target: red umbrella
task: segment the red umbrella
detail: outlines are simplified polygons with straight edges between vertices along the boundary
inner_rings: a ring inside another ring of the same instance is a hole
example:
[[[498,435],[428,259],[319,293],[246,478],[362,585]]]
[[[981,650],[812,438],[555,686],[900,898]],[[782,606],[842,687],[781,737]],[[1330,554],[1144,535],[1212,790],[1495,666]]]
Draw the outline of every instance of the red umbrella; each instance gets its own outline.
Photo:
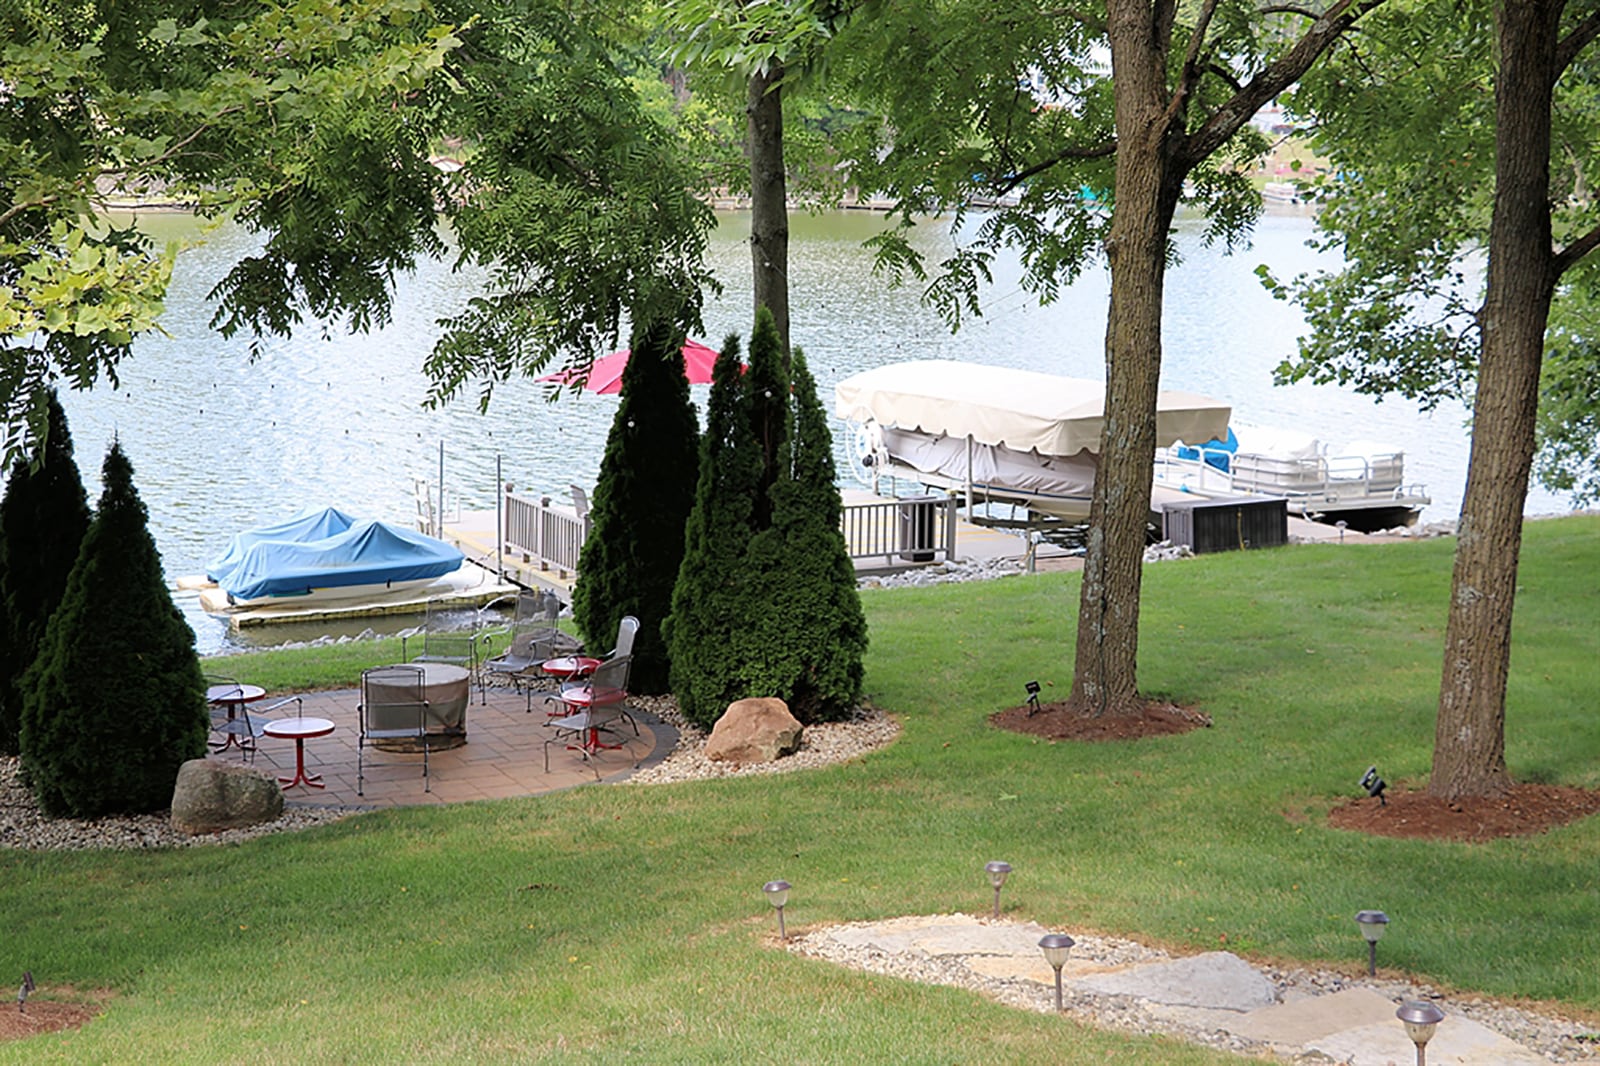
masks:
[[[625,349],[595,360],[582,387],[598,394],[613,395],[620,393],[622,374],[631,352]],[[709,384],[712,380],[714,364],[718,356],[718,351],[691,339],[686,341],[683,348],[686,375],[690,384]],[[537,380],[567,384],[582,379],[581,371],[569,368],[541,377]]]

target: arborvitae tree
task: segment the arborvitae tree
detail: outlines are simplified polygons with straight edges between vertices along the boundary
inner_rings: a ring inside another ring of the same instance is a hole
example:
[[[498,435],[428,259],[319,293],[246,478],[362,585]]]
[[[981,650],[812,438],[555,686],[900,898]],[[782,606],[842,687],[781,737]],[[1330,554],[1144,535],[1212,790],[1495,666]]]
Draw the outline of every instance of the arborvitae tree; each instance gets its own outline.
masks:
[[[12,468],[0,507],[0,755],[16,755],[20,752],[21,678],[37,654],[48,621],[60,601],[91,516],[64,412],[53,389],[46,397],[48,435],[29,462],[19,460]]]
[[[841,529],[841,506],[828,421],[800,349],[794,350],[792,366],[792,414],[789,431],[779,451],[779,476],[772,486],[773,525],[752,540],[748,560],[752,588],[761,590],[766,602],[752,601],[755,610],[748,622],[749,660],[761,665],[750,673],[751,695],[775,695],[785,700],[791,712],[803,723],[836,720],[849,714],[860,698],[868,630],[857,590],[855,571]]]
[[[752,435],[737,336],[728,336],[715,367],[699,461],[699,474],[694,505],[686,525],[683,561],[672,594],[672,611],[662,629],[671,661],[670,680],[682,713],[692,721],[708,725],[721,715],[730,701],[746,694],[740,684],[740,664],[732,651],[748,590],[741,559],[754,532],[753,517],[762,472],[757,443]]]
[[[59,606],[48,622],[36,661],[23,679],[21,744],[24,767],[36,798],[48,813],[81,817],[157,810],[169,805],[180,764],[204,754],[208,723],[202,675],[192,633],[165,587],[159,554],[147,527],[147,512],[133,485],[131,465],[116,442],[112,444],[102,468],[103,491]]]
[[[683,560],[685,524],[696,493],[699,431],[684,370],[683,337],[668,320],[660,319],[635,328],[630,356],[622,376],[620,401],[608,438],[594,494],[591,531],[582,549],[573,603],[574,616],[590,648],[608,648],[623,616],[632,614],[642,623],[634,647],[630,689],[648,695],[668,691],[669,667],[666,646],[660,635],[661,624],[671,609],[673,588]]]
[[[793,383],[784,368],[781,344],[769,312],[759,309],[751,341],[750,369],[742,381],[742,411],[731,396],[714,386],[700,481],[672,615],[673,690],[686,717],[702,725],[712,725],[733,700],[746,697],[782,697],[802,723],[842,717],[860,696],[866,627],[856,590],[854,571],[839,526],[841,509],[826,419],[802,356],[796,352]]]

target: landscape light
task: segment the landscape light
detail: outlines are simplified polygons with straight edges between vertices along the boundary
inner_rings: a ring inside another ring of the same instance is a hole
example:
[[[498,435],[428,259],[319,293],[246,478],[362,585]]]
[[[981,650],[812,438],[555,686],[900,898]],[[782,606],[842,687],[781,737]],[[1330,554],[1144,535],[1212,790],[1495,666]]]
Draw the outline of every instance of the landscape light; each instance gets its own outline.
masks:
[[[1431,1001],[1405,1001],[1395,1014],[1403,1024],[1407,1034],[1416,1046],[1416,1066],[1426,1066],[1425,1051],[1426,1045],[1433,1036],[1438,1025],[1445,1016],[1443,1011]]]
[[[1369,947],[1369,976],[1375,976],[1375,963],[1376,943],[1384,935],[1389,919],[1383,911],[1364,910],[1357,913],[1355,918]]]
[[[762,886],[769,903],[776,909],[781,941],[786,941],[786,931],[784,921],[784,908],[791,885],[786,881],[780,880],[768,881]]]
[[[1062,968],[1067,958],[1069,950],[1074,944],[1074,939],[1064,934],[1046,934],[1038,943],[1047,961],[1053,967],[1055,979],[1055,1010],[1059,1013],[1063,1008],[1062,985]]]
[[[1360,786],[1372,797],[1379,799],[1381,806],[1386,806],[1386,801],[1383,795],[1387,783],[1379,776],[1375,765],[1369,767],[1360,782]]]
[[[1000,896],[1001,888],[1012,868],[1009,863],[1001,861],[993,861],[986,864],[985,869],[994,890],[993,918],[998,919],[1000,915]]]
[[[1027,702],[1029,709],[1027,713],[1030,718],[1040,710],[1039,696],[1041,689],[1040,683],[1035,680],[1031,680],[1025,683],[1025,689],[1028,694]]]

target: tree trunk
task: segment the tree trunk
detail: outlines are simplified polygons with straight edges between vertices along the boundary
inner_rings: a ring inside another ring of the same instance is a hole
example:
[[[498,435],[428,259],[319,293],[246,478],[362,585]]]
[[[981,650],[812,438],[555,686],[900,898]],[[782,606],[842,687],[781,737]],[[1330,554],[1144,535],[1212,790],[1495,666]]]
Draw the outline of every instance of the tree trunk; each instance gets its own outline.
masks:
[[[1510,785],[1504,754],[1504,719],[1514,597],[1526,491],[1534,449],[1539,377],[1548,315],[1555,282],[1549,203],[1552,93],[1558,67],[1556,47],[1562,0],[1521,0],[1497,5],[1497,29],[1501,59],[1496,88],[1496,190],[1491,224],[1482,345],[1467,483],[1460,516],[1429,792],[1446,799],[1501,793]]]
[[[1130,713],[1138,706],[1136,669],[1142,561],[1153,476],[1157,398],[1161,359],[1161,319],[1168,234],[1182,184],[1172,123],[1166,113],[1164,33],[1149,2],[1113,3],[1110,22],[1117,144],[1114,210],[1106,248],[1111,276],[1111,296],[1106,337],[1105,415],[1082,585],[1071,704],[1087,714]]]
[[[751,238],[755,309],[765,306],[772,312],[781,340],[786,364],[790,349],[788,272],[788,244],[787,203],[783,140],[783,119],[781,89],[784,68],[780,60],[773,59],[765,73],[757,72],[749,78],[747,101],[747,146],[751,171]]]

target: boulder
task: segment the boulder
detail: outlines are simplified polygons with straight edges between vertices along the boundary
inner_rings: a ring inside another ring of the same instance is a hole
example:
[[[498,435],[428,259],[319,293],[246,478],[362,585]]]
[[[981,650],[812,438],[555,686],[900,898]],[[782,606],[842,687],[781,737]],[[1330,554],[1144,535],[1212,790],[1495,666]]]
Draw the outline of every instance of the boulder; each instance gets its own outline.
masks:
[[[170,822],[177,831],[192,835],[211,833],[269,822],[281,816],[284,806],[282,790],[274,778],[246,766],[202,758],[186,761],[180,768],[173,796]]]
[[[783,700],[774,698],[753,698],[735,701],[717,721],[706,744],[705,753],[709,760],[741,763],[770,762],[799,749],[802,732],[801,723],[791,714]]]

